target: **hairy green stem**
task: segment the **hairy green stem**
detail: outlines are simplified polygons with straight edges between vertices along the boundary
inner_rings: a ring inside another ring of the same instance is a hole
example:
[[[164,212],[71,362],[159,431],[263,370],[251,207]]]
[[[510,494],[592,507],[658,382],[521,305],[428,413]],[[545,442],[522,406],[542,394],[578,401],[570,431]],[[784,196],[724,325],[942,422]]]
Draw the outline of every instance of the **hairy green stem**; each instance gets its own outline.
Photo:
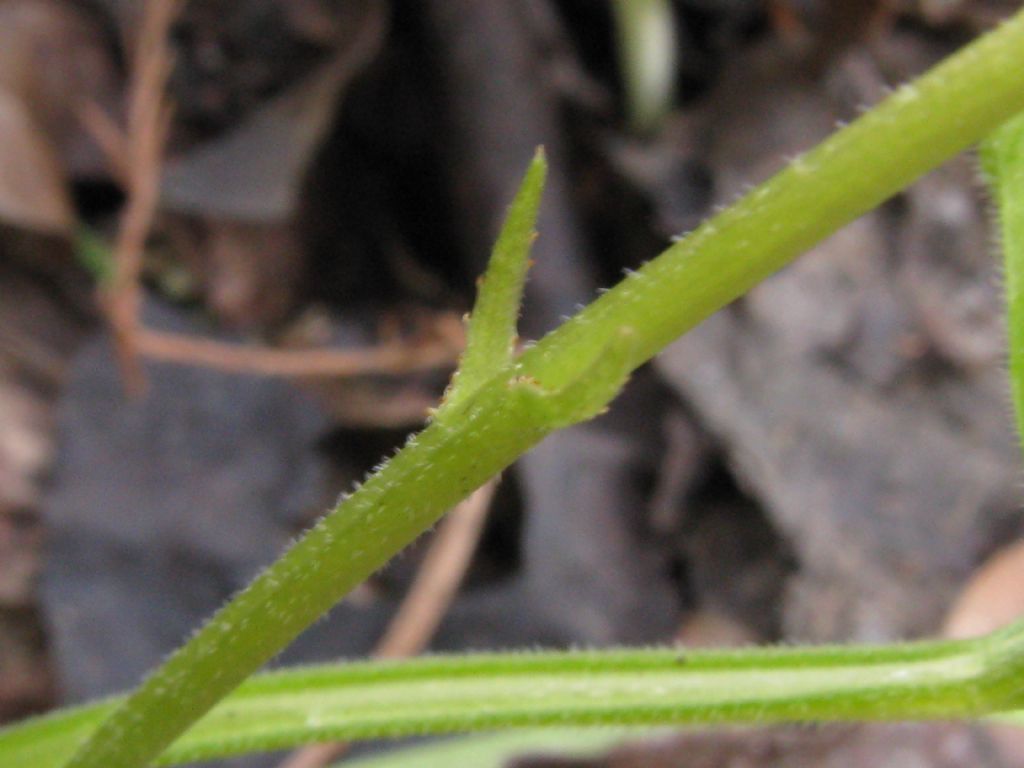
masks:
[[[1007,324],[1011,389],[1019,440],[1024,444],[1024,113],[1002,125],[982,146],[983,169],[988,179],[991,193],[996,204],[1004,267],[1004,281],[1007,309]]]
[[[607,338],[616,328],[631,327],[640,339],[634,351],[636,366],[652,357],[669,343],[836,230],[870,210],[930,170],[980,140],[1021,109],[1024,96],[1024,13],[1019,13],[998,30],[961,51],[919,79],[899,88],[887,100],[807,153],[796,158],[783,171],[749,193],[582,310],[522,357],[523,368],[552,386],[573,375],[575,362]]]
[[[1024,629],[1024,625],[979,640],[906,644],[901,646],[752,649],[739,651],[656,650],[486,655],[311,667],[254,677],[222,702],[159,758],[162,765],[289,747],[315,740],[389,737],[543,725],[575,726],[613,723],[639,725],[694,724],[969,717],[1024,707]],[[117,704],[107,703],[61,713],[0,733],[0,762],[7,768],[56,768]]]
[[[497,375],[461,406],[461,415],[433,423],[232,601],[121,705],[68,763],[68,768],[136,768],[152,761],[186,729],[356,585],[427,528],[448,509],[554,429],[597,413],[596,401],[613,397],[623,373],[648,359],[669,342],[818,241],[982,137],[1024,106],[1024,15],[1020,14],[914,83],[901,88],[877,108],[843,130],[624,281],[522,356],[513,371]],[[611,348],[616,370],[599,367]],[[595,383],[587,383],[590,372],[599,373]]]

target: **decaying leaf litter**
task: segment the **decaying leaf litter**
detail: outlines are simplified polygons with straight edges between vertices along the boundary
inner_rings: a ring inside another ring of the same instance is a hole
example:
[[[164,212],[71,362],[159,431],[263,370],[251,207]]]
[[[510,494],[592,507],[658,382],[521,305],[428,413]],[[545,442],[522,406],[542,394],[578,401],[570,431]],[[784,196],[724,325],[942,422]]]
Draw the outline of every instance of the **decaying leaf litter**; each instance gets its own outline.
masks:
[[[609,9],[580,2],[300,2],[195,0],[180,7],[170,35],[167,101],[173,107],[158,211],[143,262],[143,328],[257,352],[261,373],[282,373],[281,351],[312,349],[371,355],[386,345],[425,363],[351,376],[240,373],[183,351],[192,364],[145,361],[145,396],[127,399],[96,290],[98,278],[74,258],[79,222],[112,243],[128,184],[110,137],[124,139],[142,17],[137,3],[6,0],[0,30],[19,45],[0,45],[0,170],[19,183],[1,185],[0,460],[1,716],[127,688],[418,423],[441,392],[458,346],[458,326],[506,205],[535,146],[544,144],[553,163],[521,327],[534,338],[615,276],[819,138],[890,85],[921,71],[999,16],[1009,3],[674,2],[679,77],[674,107],[653,132],[638,135],[627,117]],[[936,633],[960,588],[984,559],[1021,531],[1016,450],[1007,417],[996,268],[970,159],[935,173],[683,339],[638,377],[610,415],[551,437],[503,478],[464,588],[439,626],[432,649],[669,641],[888,640]],[[1014,765],[1010,748],[973,728],[921,729],[922,736],[857,727],[817,736],[749,736],[709,747],[708,765],[827,754],[834,765],[884,763],[899,751],[926,765]],[[286,661],[370,653],[418,570],[429,542],[422,542],[302,639]],[[640,749],[646,760],[701,751],[685,737]],[[630,765],[629,749],[588,764]]]

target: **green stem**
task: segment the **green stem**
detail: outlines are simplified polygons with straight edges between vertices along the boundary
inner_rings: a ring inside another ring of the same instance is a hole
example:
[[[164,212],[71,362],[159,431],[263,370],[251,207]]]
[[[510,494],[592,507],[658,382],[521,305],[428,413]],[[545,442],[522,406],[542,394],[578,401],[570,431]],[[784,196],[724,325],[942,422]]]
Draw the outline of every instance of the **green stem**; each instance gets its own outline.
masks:
[[[432,424],[231,602],[127,699],[68,763],[68,768],[136,768],[152,761],[186,729],[356,585],[427,528],[449,508],[569,418],[553,419],[513,383],[539,382],[540,392],[568,392],[578,385],[581,374],[611,346],[623,353],[630,368],[638,366],[679,335],[829,234],[977,140],[1024,107],[1024,15],[1020,15],[967,48],[842,131],[626,280],[522,356],[514,381],[503,374],[490,381],[465,405],[463,415]],[[627,351],[621,340],[626,329],[634,330]]]
[[[1024,706],[1024,626],[977,640],[905,644],[901,646],[753,649],[738,651],[641,650],[576,653],[501,654],[313,667],[259,676],[243,684],[160,757],[159,764],[173,764],[293,746],[310,741],[402,736],[542,725],[576,726],[600,724],[657,725],[889,719],[925,719],[971,717]],[[115,704],[109,702],[44,718],[0,734],[0,762],[8,768],[54,768],[93,731]]]
[[[1004,281],[1007,309],[1007,328],[1011,390],[1019,440],[1024,447],[1024,115],[1019,115],[1000,127],[983,145],[982,154],[983,167],[989,181],[991,194],[995,201],[1004,263]]]
[[[671,106],[676,84],[678,42],[676,38],[674,13],[670,0],[612,0],[611,7],[616,23],[618,56],[623,87],[632,128],[639,133],[647,133],[656,128]]]
[[[830,234],[888,199],[919,177],[988,135],[1024,105],[1024,13],[1019,13],[993,33],[974,43],[915,81],[899,88],[887,100],[801,157],[764,184],[756,188],[571,318],[522,357],[523,368],[552,387],[572,377],[575,362],[605,344],[615,329],[630,327],[638,334],[634,365],[647,361],[668,344]]]

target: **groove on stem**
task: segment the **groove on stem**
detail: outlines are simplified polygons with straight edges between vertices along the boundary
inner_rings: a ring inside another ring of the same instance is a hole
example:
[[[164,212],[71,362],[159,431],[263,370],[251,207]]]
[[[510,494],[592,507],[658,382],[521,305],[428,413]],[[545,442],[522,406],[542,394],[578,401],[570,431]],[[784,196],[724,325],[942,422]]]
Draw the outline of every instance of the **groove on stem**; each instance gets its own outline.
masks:
[[[254,677],[217,706],[158,760],[167,765],[292,746],[309,741],[403,736],[538,725],[580,726],[612,723],[646,725],[962,718],[1013,710],[1024,706],[1024,623],[983,638],[898,645],[695,651],[678,649],[502,654],[426,658],[397,662],[367,662],[295,669]],[[0,732],[0,763],[9,768],[57,768],[119,702],[111,701],[46,717]]]

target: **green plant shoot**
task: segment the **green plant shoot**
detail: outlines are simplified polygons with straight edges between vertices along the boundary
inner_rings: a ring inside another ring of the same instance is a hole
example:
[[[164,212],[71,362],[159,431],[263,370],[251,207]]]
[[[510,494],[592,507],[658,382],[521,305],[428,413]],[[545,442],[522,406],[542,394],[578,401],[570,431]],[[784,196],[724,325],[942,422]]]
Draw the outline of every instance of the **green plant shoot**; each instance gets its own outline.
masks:
[[[454,411],[489,379],[512,365],[517,339],[517,324],[529,262],[530,249],[536,236],[535,228],[547,171],[543,150],[538,150],[510,209],[493,251],[486,274],[479,278],[477,298],[468,322],[466,347],[443,403],[434,418],[439,419]]]
[[[211,714],[211,722],[182,737],[185,731],[336,602],[460,500],[552,431],[595,415],[608,405],[630,372],[690,328],[838,228],[882,202],[922,174],[986,136],[1024,107],[1024,14],[1020,14],[892,96],[632,275],[505,367],[484,376],[497,356],[490,341],[473,342],[479,352],[467,353],[469,371],[435,420],[243,591],[125,700],[4,731],[0,754],[12,768],[44,766],[15,751],[78,723],[78,729],[62,743],[68,768],[138,768],[152,762],[176,741],[181,750],[206,738],[230,752],[244,741],[252,748],[251,733],[229,744],[232,718]],[[1020,707],[1024,662],[1018,629],[962,645],[918,645],[908,649],[760,651],[705,660],[674,659],[678,669],[655,654],[615,672],[623,657],[545,656],[539,661],[466,662],[460,675],[457,661],[344,667],[329,713],[349,724],[323,732],[315,717],[290,721],[293,732],[276,746],[298,739],[489,727],[544,722],[719,722],[758,719],[816,720],[834,718],[969,716]],[[430,728],[410,710],[424,690],[408,688],[435,670],[444,672],[435,680],[469,688],[437,703],[446,714]],[[280,686],[303,675],[256,679],[222,705],[237,713],[249,696],[276,693],[298,708],[268,709],[284,721],[284,711],[302,712],[302,696],[282,693]],[[552,707],[528,694],[517,675],[531,665],[553,696]],[[608,686],[596,698],[584,682],[592,678]],[[508,319],[508,299],[496,298],[496,316]],[[316,696],[316,677],[301,681],[306,695]],[[358,721],[360,711],[377,712],[374,722]],[[484,335],[508,342],[496,325]],[[657,670],[645,677],[635,664]]]

